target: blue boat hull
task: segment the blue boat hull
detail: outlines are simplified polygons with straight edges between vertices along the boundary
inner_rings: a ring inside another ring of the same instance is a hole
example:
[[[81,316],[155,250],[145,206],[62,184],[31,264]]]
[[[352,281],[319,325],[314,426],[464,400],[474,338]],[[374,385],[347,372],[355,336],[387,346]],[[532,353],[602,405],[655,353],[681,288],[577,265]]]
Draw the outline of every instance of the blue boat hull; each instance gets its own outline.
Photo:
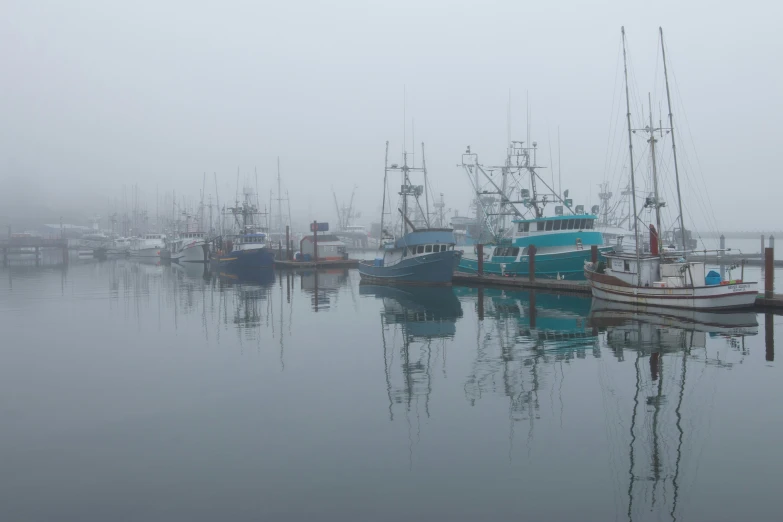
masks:
[[[378,266],[365,262],[359,263],[359,271],[362,282],[368,282],[384,284],[421,284],[442,285],[451,284],[453,274],[459,262],[460,252],[453,250],[409,258],[405,258],[396,264],[389,266]]]
[[[235,251],[218,257],[219,268],[230,268],[233,270],[242,270],[258,268],[274,268],[274,252],[267,248],[261,248],[259,249]]]
[[[590,261],[591,255],[590,249],[552,254],[535,254],[535,277],[556,279],[559,275],[562,279],[574,280],[584,280],[584,261]],[[525,261],[496,262],[484,261],[483,266],[484,274],[525,277],[529,275],[529,263]],[[478,260],[464,258],[460,261],[458,270],[461,272],[474,274],[478,273]],[[613,250],[612,247],[599,247],[599,255]],[[501,264],[505,265],[504,269]]]

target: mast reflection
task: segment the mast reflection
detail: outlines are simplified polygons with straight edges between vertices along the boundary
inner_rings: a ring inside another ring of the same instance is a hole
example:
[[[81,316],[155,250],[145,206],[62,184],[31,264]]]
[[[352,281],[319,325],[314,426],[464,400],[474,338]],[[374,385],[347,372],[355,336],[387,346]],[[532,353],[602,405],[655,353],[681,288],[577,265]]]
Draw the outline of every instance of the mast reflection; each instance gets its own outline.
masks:
[[[624,351],[634,351],[635,384],[631,410],[628,450],[628,503],[626,513],[628,520],[643,518],[650,511],[667,514],[671,520],[677,520],[684,461],[698,457],[699,435],[693,427],[699,424],[693,421],[704,409],[685,400],[693,396],[686,387],[689,367],[695,364],[724,369],[731,368],[734,364],[709,347],[709,340],[723,340],[729,349],[743,357],[747,354],[744,338],[758,333],[758,324],[754,312],[702,312],[644,307],[607,302],[595,299],[590,316],[590,324],[600,329],[603,335],[602,342],[622,361]]]
[[[385,371],[390,420],[394,420],[394,405],[403,405],[406,412],[410,412],[413,405],[418,404],[419,398],[423,399],[425,413],[429,417],[429,400],[432,389],[432,372],[433,344],[445,354],[445,340],[453,338],[456,332],[456,322],[463,314],[461,305],[452,288],[446,287],[423,288],[419,287],[401,288],[371,285],[361,285],[359,289],[362,296],[372,296],[382,300],[381,324]],[[399,361],[395,363],[395,357],[399,357]]]

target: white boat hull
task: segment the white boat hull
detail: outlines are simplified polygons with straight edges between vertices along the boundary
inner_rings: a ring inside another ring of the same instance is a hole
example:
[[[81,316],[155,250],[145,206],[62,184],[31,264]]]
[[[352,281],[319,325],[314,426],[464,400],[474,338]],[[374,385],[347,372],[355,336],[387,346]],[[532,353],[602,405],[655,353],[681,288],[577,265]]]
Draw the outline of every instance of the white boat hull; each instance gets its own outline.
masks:
[[[613,277],[595,273],[586,268],[585,275],[591,285],[593,297],[609,301],[638,305],[703,310],[714,310],[748,308],[753,306],[758,295],[757,284],[754,282],[696,287],[639,287],[613,283]]]
[[[204,241],[200,241],[195,243],[184,246],[178,253],[178,258],[180,262],[198,263],[202,263],[206,262],[206,259],[204,251]]]
[[[161,248],[155,247],[153,248],[144,248],[130,251],[130,257],[153,258],[160,258],[160,252]]]

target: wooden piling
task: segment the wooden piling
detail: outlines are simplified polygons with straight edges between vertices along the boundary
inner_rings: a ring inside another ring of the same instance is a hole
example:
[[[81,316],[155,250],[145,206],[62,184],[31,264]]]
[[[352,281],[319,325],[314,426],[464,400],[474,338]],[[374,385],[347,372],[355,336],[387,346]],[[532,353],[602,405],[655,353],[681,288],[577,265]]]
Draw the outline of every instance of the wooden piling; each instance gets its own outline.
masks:
[[[286,224],[286,255],[285,259],[289,261],[291,260],[290,253],[290,226]]]
[[[477,245],[476,245],[478,260],[478,265],[477,272],[478,270],[478,275],[483,275],[483,261],[484,263],[483,249],[484,245],[483,244],[479,244]]]
[[[313,260],[317,265],[318,259],[318,254],[317,231],[317,221],[313,221],[313,235],[314,251]],[[317,280],[317,272],[316,274],[316,282]]]
[[[765,299],[771,299],[774,297],[774,248],[765,248]]]
[[[535,245],[531,245],[528,247],[529,269],[529,281],[535,281],[535,261],[536,249]]]
[[[597,263],[598,259],[598,246],[596,245],[591,245],[591,261],[593,264]]]
[[[760,253],[763,254],[764,254],[765,248],[765,237],[762,233],[761,238],[761,248]]]
[[[774,319],[775,315],[768,311],[765,315],[765,334],[766,356],[766,361],[773,362],[774,360]]]

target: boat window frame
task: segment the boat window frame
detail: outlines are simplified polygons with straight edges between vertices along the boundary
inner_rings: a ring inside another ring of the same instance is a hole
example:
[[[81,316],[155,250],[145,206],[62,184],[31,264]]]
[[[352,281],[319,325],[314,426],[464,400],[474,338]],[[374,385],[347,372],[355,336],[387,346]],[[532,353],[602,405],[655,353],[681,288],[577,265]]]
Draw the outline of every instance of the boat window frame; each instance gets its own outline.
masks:
[[[423,245],[419,245],[415,248],[417,248],[417,254],[423,254],[424,252],[424,247]]]
[[[553,231],[560,231],[562,228],[562,221],[564,220],[555,220],[553,223]]]
[[[546,221],[545,231],[549,231],[553,230],[554,221]]]
[[[433,245],[429,244],[428,244],[426,245],[425,246],[425,253],[432,253],[433,251]]]

